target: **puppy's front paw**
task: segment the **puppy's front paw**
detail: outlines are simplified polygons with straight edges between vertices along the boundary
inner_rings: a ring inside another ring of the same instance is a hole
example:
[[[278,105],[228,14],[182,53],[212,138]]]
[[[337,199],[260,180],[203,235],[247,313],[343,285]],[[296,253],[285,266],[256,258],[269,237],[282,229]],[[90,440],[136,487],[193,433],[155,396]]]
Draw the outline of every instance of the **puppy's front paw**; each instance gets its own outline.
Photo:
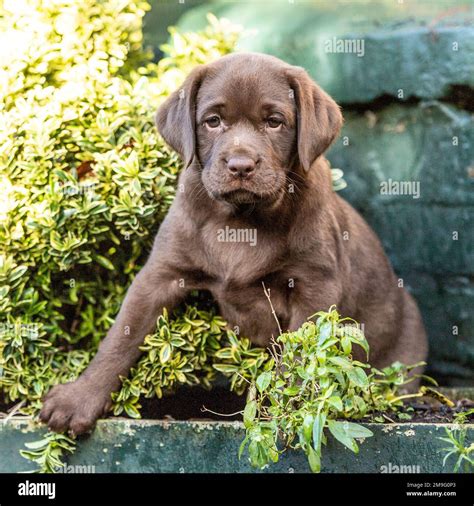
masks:
[[[110,405],[110,394],[98,394],[85,383],[79,380],[74,382],[55,386],[51,390],[45,397],[43,402],[43,406],[39,416],[41,421],[48,424],[51,429],[58,432],[62,432],[68,430],[77,435],[92,430],[98,418],[102,416],[108,409]]]

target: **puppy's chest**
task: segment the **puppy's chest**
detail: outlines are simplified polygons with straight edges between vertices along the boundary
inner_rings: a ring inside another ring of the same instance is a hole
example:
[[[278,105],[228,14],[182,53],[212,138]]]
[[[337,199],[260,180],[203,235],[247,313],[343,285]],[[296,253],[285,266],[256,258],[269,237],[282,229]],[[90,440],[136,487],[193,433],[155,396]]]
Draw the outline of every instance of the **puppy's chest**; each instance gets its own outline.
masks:
[[[214,278],[231,285],[246,285],[254,283],[274,271],[284,267],[285,247],[282,241],[267,232],[256,228],[225,224],[226,225],[209,227],[204,230],[201,238],[204,251],[203,259],[204,263],[203,268]]]

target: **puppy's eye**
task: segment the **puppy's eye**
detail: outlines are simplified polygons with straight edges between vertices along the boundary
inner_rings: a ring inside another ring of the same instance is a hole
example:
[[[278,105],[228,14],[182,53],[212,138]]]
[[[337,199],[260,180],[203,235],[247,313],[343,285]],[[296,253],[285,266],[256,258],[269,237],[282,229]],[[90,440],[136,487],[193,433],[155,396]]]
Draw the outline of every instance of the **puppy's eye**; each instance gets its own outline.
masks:
[[[217,128],[220,126],[221,122],[221,120],[219,116],[215,115],[210,117],[205,120],[205,124],[208,128],[213,129]]]
[[[276,117],[271,117],[266,120],[266,124],[269,128],[273,129],[277,129],[281,127],[283,123],[284,122],[280,119]]]

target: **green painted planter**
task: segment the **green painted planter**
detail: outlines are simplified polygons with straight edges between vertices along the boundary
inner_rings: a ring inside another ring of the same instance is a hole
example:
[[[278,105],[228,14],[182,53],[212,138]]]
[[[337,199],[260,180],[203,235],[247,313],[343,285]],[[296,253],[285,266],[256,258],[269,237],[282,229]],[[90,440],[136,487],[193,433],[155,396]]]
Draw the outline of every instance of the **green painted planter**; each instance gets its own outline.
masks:
[[[100,421],[94,433],[82,441],[77,452],[68,461],[68,468],[77,472],[178,473],[228,473],[259,472],[251,467],[244,456],[239,460],[236,453],[244,436],[244,428],[240,422],[193,422],[131,421],[127,419],[117,418]],[[447,445],[437,438],[445,436],[445,427],[453,427],[449,424],[417,424],[366,424],[375,434],[360,445],[360,453],[355,455],[337,442],[330,440],[323,455],[323,471],[331,473],[340,472],[378,473],[383,472],[413,472],[434,473],[453,472],[449,461],[444,468],[442,448]],[[0,472],[19,472],[31,470],[33,465],[21,457],[18,452],[25,442],[38,440],[44,432],[44,428],[32,428],[27,421],[13,419],[0,426]],[[287,452],[278,463],[268,468],[263,472],[301,473],[309,471],[305,456],[297,452]],[[474,423],[468,426],[470,438],[474,441]]]
[[[82,439],[77,452],[68,459],[66,472],[182,473],[230,473],[259,472],[250,466],[245,455],[239,460],[237,455],[240,444],[244,437],[244,428],[241,422],[232,422],[137,420],[115,418],[101,421],[92,435]],[[360,445],[360,452],[357,456],[331,438],[323,453],[323,473],[352,472],[368,473],[395,472],[434,473],[452,472],[455,460],[448,460],[444,468],[442,464],[446,443],[437,438],[446,436],[445,428],[454,428],[454,424],[409,423],[399,424],[382,424],[373,423],[365,425],[375,434]],[[24,472],[32,469],[33,465],[19,455],[19,449],[24,448],[24,443],[40,439],[46,428],[34,424],[28,419],[13,418],[0,424],[0,472]],[[305,456],[298,452],[290,451],[285,453],[278,463],[267,468],[262,472],[304,473],[309,471]],[[450,389],[443,391],[453,398],[472,397],[473,389],[454,390]],[[468,444],[474,441],[474,424],[466,424]]]

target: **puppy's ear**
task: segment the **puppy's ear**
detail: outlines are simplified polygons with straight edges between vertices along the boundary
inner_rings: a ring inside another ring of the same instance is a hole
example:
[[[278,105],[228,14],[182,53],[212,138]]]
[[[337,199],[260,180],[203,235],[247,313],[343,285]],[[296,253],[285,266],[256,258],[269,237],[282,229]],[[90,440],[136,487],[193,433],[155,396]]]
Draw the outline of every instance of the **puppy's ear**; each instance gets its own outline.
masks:
[[[205,74],[205,65],[194,68],[179,89],[172,93],[158,109],[155,118],[156,125],[159,132],[164,139],[181,157],[187,167],[192,163],[195,154],[196,138],[195,126],[196,104],[196,96]]]
[[[340,131],[343,121],[342,115],[339,107],[331,97],[326,93],[314,82],[302,67],[292,67],[288,72],[289,83],[296,103],[297,114],[298,156],[305,170],[309,170],[314,161],[330,146]]]

